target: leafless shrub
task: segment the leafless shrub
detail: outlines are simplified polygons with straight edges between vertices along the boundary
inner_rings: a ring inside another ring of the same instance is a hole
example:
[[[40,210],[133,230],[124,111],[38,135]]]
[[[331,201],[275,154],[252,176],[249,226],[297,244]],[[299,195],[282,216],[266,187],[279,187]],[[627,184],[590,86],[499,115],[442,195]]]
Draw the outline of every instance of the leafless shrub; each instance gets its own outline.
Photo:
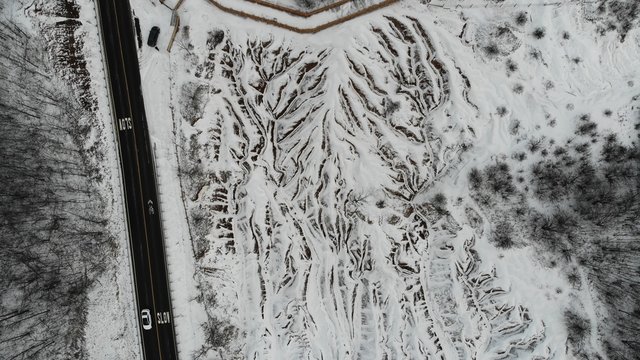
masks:
[[[484,171],[484,176],[486,180],[485,184],[490,191],[497,195],[506,198],[514,194],[515,190],[513,183],[513,178],[511,174],[509,165],[505,162],[498,162],[497,164],[487,167]]]
[[[507,221],[501,221],[496,224],[490,239],[493,244],[497,247],[501,249],[508,249],[514,246],[515,243],[513,239],[513,226]]]
[[[448,213],[447,208],[447,201],[448,203],[446,196],[442,193],[437,193],[433,198],[431,202],[431,204],[436,210],[440,215],[444,215]]]
[[[495,43],[490,43],[490,44],[484,47],[483,49],[486,54],[490,56],[495,56],[499,54],[500,52],[497,44]]]
[[[518,161],[523,161],[527,158],[527,154],[524,152],[517,152],[513,154],[512,153],[512,158]]]
[[[533,31],[532,36],[537,39],[543,39],[546,34],[546,30],[542,27],[538,27]]]
[[[518,83],[519,84],[515,84],[512,89],[514,93],[518,94],[522,94],[524,90],[524,86],[523,85]]]
[[[520,127],[520,121],[517,119],[512,119],[509,125],[509,130],[510,134],[515,135],[516,135],[519,133]]]
[[[469,174],[469,179],[470,185],[472,190],[479,190],[482,184],[483,180],[483,178],[481,172],[476,168],[472,168]]]
[[[207,42],[207,46],[209,50],[212,50],[223,41],[224,37],[224,32],[221,30],[216,30],[214,31],[209,31],[208,34]]]
[[[511,75],[514,72],[518,70],[518,65],[513,60],[509,59],[507,59],[506,63],[505,63],[507,71],[507,75]]]
[[[576,134],[583,136],[588,135],[594,135],[596,134],[597,124],[594,122],[590,121],[586,121],[586,122],[580,124],[576,130]]]
[[[590,321],[586,318],[578,314],[572,310],[567,310],[564,314],[564,320],[567,328],[568,334],[568,340],[571,345],[579,349],[583,343],[590,332]]]
[[[517,25],[522,26],[526,24],[528,20],[528,16],[526,12],[522,11],[523,12],[519,12],[516,16],[515,21]]]

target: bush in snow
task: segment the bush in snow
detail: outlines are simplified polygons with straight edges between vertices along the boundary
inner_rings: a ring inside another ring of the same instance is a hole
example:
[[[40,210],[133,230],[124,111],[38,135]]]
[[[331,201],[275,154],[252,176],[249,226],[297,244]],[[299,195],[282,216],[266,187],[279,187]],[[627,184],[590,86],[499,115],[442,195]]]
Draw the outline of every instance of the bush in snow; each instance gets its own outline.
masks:
[[[594,135],[596,134],[597,124],[594,122],[590,121],[586,121],[578,125],[576,132],[576,134],[583,136],[588,135]]]
[[[518,94],[522,94],[524,90],[524,86],[523,85],[518,83],[519,84],[515,84],[512,89],[514,93]]]
[[[515,189],[513,182],[513,178],[511,174],[509,165],[505,162],[499,162],[484,169],[484,176],[486,179],[485,183],[487,187],[491,192],[504,198],[507,198],[515,193]]]
[[[544,28],[542,27],[538,27],[533,31],[532,36],[537,39],[543,39],[546,34],[546,32]]]
[[[213,50],[216,46],[222,42],[224,38],[224,32],[221,30],[214,30],[216,31],[212,31],[208,32],[207,43],[207,47],[209,50]]]
[[[567,310],[564,314],[564,318],[567,329],[568,335],[568,340],[569,344],[578,349],[581,347],[582,343],[586,338],[590,332],[590,324],[589,320],[583,317],[575,312],[571,310]]]
[[[433,198],[431,202],[431,204],[435,209],[438,214],[443,215],[447,214],[448,213],[447,208],[447,200],[446,196],[442,193],[437,193]]]
[[[507,221],[501,221],[496,224],[490,239],[493,244],[497,247],[503,249],[507,249],[513,247],[514,243],[513,236],[513,228],[511,224]]]
[[[505,63],[507,70],[507,75],[509,76],[514,72],[518,70],[518,65],[513,60],[509,59],[507,59],[506,64]]]
[[[324,2],[326,2],[326,0],[296,0],[296,4],[301,7],[307,9],[313,8],[323,3]]]
[[[479,190],[483,180],[481,172],[476,168],[472,168],[469,174],[469,179],[470,185],[472,190]]]
[[[515,21],[517,25],[522,26],[526,24],[528,20],[528,16],[526,12],[522,11],[517,14],[515,18]]]

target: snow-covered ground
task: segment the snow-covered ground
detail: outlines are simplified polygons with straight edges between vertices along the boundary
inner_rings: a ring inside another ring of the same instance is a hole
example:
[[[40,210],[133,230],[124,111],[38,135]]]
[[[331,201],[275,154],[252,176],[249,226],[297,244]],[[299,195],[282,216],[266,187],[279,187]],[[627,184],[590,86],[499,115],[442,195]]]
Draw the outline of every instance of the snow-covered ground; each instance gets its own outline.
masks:
[[[564,359],[579,355],[608,357],[608,311],[587,270],[547,249],[543,251],[516,221],[513,247],[496,246],[496,234],[502,219],[511,219],[511,209],[520,202],[541,213],[552,214],[554,210],[518,184],[525,197],[485,200],[486,194],[471,193],[468,175],[472,168],[485,169],[502,162],[527,185],[529,168],[539,161],[538,153],[521,156],[535,140],[550,151],[569,140],[582,141],[577,132],[588,114],[601,134],[614,133],[625,147],[636,141],[640,38],[633,26],[622,43],[620,32],[606,30],[606,14],[593,15],[595,4],[578,2],[486,1],[405,1],[314,35],[298,35],[222,12],[204,1],[186,1],[179,10],[181,28],[171,53],[163,50],[170,34],[168,9],[145,1],[133,4],[145,35],[152,25],[162,26],[159,51],[145,47],[140,54],[150,130],[157,145],[160,185],[167,221],[170,267],[181,356],[188,358],[327,359],[440,358],[477,359],[509,358]],[[583,286],[575,286],[576,279],[566,274],[575,267]]]
[[[466,0],[403,1],[312,35],[299,35],[223,12],[205,0],[186,0],[178,11],[181,25],[171,52],[166,52],[172,11],[155,0],[131,3],[145,38],[152,26],[161,27],[157,50],[144,46],[139,52],[145,104],[156,161],[178,347],[181,359],[504,359],[634,358],[640,326],[637,287],[640,260],[637,193],[640,78],[640,33],[633,1],[597,3],[584,1]],[[89,90],[105,156],[103,185],[109,194],[110,231],[117,240],[113,263],[94,284],[88,296],[84,345],[91,359],[133,359],[140,352],[130,269],[110,111],[93,0],[80,0],[77,33],[91,83],[86,88],[71,70],[56,69],[84,99]],[[31,7],[22,19],[17,1],[7,11],[32,32],[60,20]],[[304,19],[292,19],[298,27],[311,27]],[[325,20],[339,13],[328,12],[317,19]],[[627,194],[631,201],[616,200]]]
[[[2,237],[4,265],[13,263],[11,244],[13,237],[26,237],[17,249],[28,252],[31,256],[20,265],[42,274],[35,279],[20,278],[20,266],[13,267],[2,279],[9,280],[8,288],[3,288],[2,317],[18,310],[20,315],[1,325],[2,358],[12,359],[65,358],[118,359],[134,359],[140,357],[140,350],[126,229],[120,186],[119,170],[96,17],[92,0],[74,2],[14,1],[0,4],[3,47],[16,37],[24,40],[5,48],[3,65],[12,64],[7,72],[2,72],[3,123],[12,117],[10,108],[25,106],[33,110],[20,126],[28,127],[27,137],[39,148],[32,158],[26,158],[21,167],[28,170],[35,163],[43,185],[29,184],[19,177],[12,179],[32,193],[32,197],[45,193],[46,199],[41,202],[36,198],[28,199],[36,206],[20,219],[30,225],[26,233],[22,229],[9,227],[8,219],[21,209],[15,207],[2,215],[3,229],[12,229],[12,237]],[[44,226],[48,226],[46,239],[32,247],[28,244],[40,238]],[[2,152],[4,177],[10,169],[7,154]],[[2,203],[11,205],[16,194],[5,193]],[[32,289],[21,294],[9,292],[15,286]],[[21,143],[17,149],[30,147]],[[3,301],[13,295],[8,304]]]
[[[190,240],[192,236],[188,227],[183,195],[178,176],[176,125],[173,121],[173,108],[168,101],[175,85],[165,51],[159,52],[145,45],[138,54],[140,63],[146,114],[148,118],[150,137],[155,149],[157,176],[160,203],[167,254],[167,261],[178,348],[181,357],[189,358],[192,351],[204,341],[201,325],[206,320],[205,309],[196,301],[198,284],[194,279],[197,266],[193,259],[193,252]],[[171,33],[169,25],[172,13],[164,6],[147,6],[151,3],[132,4],[134,13],[140,20],[142,32],[145,36],[152,26],[161,26],[161,31],[158,42],[160,48],[165,48]]]

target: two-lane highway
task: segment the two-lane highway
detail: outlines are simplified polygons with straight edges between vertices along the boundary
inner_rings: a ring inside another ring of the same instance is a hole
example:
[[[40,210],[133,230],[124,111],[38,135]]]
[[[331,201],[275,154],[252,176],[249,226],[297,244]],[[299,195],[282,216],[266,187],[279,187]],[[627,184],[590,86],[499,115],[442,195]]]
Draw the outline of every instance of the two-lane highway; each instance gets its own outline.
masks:
[[[169,288],[158,203],[153,162],[147,127],[137,55],[136,42],[130,6],[128,0],[97,0],[105,56],[110,84],[112,105],[119,149],[124,189],[138,312],[138,321],[142,339],[143,355],[146,359],[177,359],[177,355]]]

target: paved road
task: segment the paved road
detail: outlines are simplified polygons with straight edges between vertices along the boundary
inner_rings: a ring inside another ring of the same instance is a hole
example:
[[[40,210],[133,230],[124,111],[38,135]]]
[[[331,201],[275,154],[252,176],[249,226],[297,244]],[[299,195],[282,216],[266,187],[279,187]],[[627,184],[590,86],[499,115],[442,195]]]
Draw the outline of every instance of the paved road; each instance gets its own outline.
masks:
[[[138,310],[138,321],[141,334],[143,351],[145,359],[177,359],[177,355],[168,281],[160,220],[153,162],[148,133],[141,84],[134,30],[130,6],[128,0],[97,0],[102,33],[103,47],[108,68],[109,80],[120,156],[124,187]],[[142,312],[149,309],[151,316],[151,329],[144,329]]]

